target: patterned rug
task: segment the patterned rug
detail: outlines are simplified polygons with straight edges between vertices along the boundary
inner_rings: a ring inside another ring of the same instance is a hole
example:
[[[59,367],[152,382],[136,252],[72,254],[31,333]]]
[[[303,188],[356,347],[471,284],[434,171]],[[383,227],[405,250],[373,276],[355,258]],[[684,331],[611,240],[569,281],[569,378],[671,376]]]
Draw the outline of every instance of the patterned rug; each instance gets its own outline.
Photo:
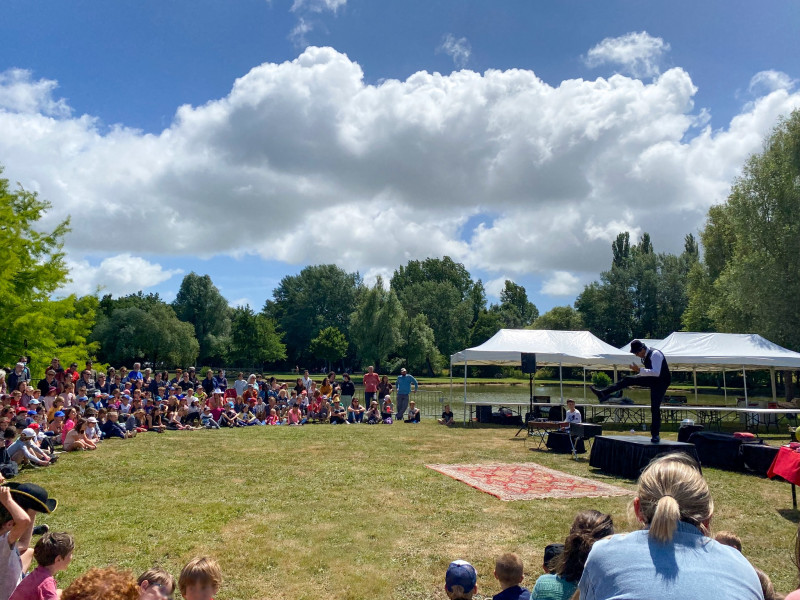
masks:
[[[471,486],[505,501],[551,498],[604,497],[633,495],[632,491],[619,487],[550,469],[535,463],[492,463],[488,464],[432,464],[427,467]]]

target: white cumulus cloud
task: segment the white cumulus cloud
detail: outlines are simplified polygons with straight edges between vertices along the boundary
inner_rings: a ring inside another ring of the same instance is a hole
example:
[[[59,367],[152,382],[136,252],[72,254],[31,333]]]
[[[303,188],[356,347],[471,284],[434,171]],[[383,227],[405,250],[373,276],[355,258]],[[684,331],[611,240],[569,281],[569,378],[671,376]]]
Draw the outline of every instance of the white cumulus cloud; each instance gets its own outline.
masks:
[[[540,290],[542,294],[550,296],[573,296],[577,294],[581,291],[583,284],[579,278],[571,273],[564,271],[555,271],[549,278],[544,281]]]
[[[346,5],[347,0],[294,0],[294,1],[290,10],[293,12],[305,11],[314,12],[321,12],[328,11],[336,13],[338,9]]]
[[[681,251],[684,235],[701,227],[709,206],[724,200],[745,159],[759,148],[778,117],[800,106],[800,92],[781,87],[754,99],[726,126],[710,128],[707,112],[694,110],[695,83],[677,66],[648,82],[626,76],[545,83],[529,70],[458,71],[448,75],[421,71],[403,79],[367,84],[359,63],[331,48],[309,47],[291,62],[260,64],[235,81],[229,94],[199,106],[181,105],[166,130],[149,134],[120,125],[102,129],[93,115],[72,115],[53,81],[3,74],[0,96],[37,99],[0,107],[0,155],[9,178],[39,192],[54,207],[44,227],[72,214],[73,231],[65,239],[65,249],[76,262],[84,257],[212,256],[252,254],[294,265],[331,262],[367,274],[370,281],[413,259],[447,255],[494,278],[567,272],[585,281],[610,264],[610,242],[622,228],[636,236],[649,231],[657,251]],[[106,231],[110,222],[137,235],[117,235],[113,252],[103,255],[89,231]],[[464,238],[463,226],[477,214],[492,215]],[[157,276],[108,289],[136,289],[167,274]],[[87,290],[100,276],[82,285]]]
[[[766,93],[770,93],[777,90],[792,90],[797,82],[797,81],[784,72],[773,70],[765,70],[755,74],[751,79],[748,89],[751,94],[760,95]]]
[[[98,265],[93,265],[86,259],[75,260],[68,258],[67,265],[70,271],[71,282],[65,285],[60,291],[65,294],[74,294],[81,295],[92,294],[99,289],[102,294],[110,294],[114,296],[120,296],[143,290],[163,282],[183,272],[179,270],[165,270],[161,265],[152,263],[141,257],[125,253],[104,258]]]
[[[448,33],[443,38],[441,43],[437,49],[438,52],[442,52],[451,57],[456,67],[461,68],[465,67],[471,54],[471,46],[466,37],[456,38],[452,33]]]
[[[631,32],[621,36],[606,38],[589,50],[585,58],[585,62],[590,68],[608,64],[618,66],[622,72],[637,77],[652,77],[658,75],[661,69],[660,65],[663,55],[670,50],[670,45],[661,38],[652,36],[645,31],[640,32]]]

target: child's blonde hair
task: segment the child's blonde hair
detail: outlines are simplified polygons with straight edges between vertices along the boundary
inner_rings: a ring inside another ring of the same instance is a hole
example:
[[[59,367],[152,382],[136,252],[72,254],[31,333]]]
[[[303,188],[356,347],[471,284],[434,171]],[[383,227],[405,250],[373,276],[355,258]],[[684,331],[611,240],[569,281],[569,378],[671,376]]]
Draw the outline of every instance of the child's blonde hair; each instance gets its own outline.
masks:
[[[498,580],[503,584],[514,585],[519,583],[523,578],[523,571],[524,569],[523,562],[519,556],[513,553],[504,553],[495,560],[495,574]]]
[[[178,584],[181,594],[185,596],[188,586],[196,584],[211,584],[214,588],[218,590],[222,582],[222,577],[221,570],[217,561],[212,558],[206,557],[196,557],[189,562],[182,570],[180,574]]]
[[[175,581],[173,576],[169,572],[162,568],[155,565],[146,571],[138,578],[137,583],[140,586],[145,580],[151,585],[155,584],[163,586],[167,590],[169,594],[173,594],[175,587]]]

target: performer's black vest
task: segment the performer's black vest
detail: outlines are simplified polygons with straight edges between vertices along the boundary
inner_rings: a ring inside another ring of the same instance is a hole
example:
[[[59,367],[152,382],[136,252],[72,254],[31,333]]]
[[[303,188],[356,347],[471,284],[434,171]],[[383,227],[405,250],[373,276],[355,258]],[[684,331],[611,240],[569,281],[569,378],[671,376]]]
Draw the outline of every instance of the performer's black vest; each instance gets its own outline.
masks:
[[[666,387],[671,383],[671,376],[665,356],[662,360],[661,372],[658,377],[659,383]],[[648,349],[645,356],[641,361],[646,369],[653,369],[651,357],[654,350],[652,349]]]

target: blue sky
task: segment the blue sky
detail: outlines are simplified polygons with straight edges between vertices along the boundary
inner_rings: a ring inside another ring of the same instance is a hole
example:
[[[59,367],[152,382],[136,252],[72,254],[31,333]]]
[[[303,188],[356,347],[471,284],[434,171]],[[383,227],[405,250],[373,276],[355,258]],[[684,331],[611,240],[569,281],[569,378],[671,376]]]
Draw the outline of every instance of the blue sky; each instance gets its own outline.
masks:
[[[8,1],[0,6],[0,148],[5,174],[53,202],[53,217],[72,214],[74,231],[66,243],[76,281],[68,291],[86,292],[98,284],[114,294],[144,287],[172,298],[185,271],[209,273],[229,300],[261,306],[281,277],[312,263],[331,262],[374,278],[413,258],[450,253],[496,291],[505,276],[523,284],[541,310],[567,302],[610,261],[609,240],[619,230],[650,231],[658,250],[678,250],[685,233],[696,232],[709,205],[722,200],[733,176],[778,116],[797,106],[800,5],[796,2],[529,2],[320,0],[209,2]],[[126,233],[110,244],[89,243],[84,228],[103,228],[117,222]],[[653,204],[665,213],[655,219]]]

